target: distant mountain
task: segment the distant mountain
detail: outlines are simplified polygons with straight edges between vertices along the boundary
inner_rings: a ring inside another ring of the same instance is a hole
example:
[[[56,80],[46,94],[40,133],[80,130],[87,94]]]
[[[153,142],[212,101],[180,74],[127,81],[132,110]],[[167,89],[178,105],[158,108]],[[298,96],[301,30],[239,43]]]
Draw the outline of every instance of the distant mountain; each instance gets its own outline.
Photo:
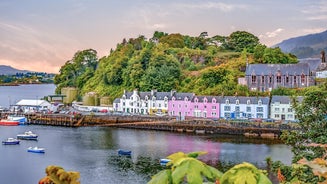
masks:
[[[291,53],[295,55],[299,58],[313,58],[320,57],[320,52],[324,49],[326,53],[327,51],[327,29],[326,31],[319,33],[313,34],[292,38],[285,40],[280,43],[279,43],[272,47],[280,47],[283,52]]]
[[[0,75],[13,75],[17,73],[25,73],[32,72],[27,70],[22,70],[16,69],[10,66],[4,65],[0,65]]]

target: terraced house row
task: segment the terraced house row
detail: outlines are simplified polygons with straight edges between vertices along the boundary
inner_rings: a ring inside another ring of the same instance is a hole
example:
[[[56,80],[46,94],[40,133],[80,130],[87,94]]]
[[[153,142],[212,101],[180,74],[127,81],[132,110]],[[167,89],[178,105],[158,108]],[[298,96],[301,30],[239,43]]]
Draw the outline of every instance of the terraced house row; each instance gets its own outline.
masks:
[[[292,106],[292,99],[288,96],[257,97],[233,96],[198,96],[193,93],[179,93],[175,91],[167,92],[158,92],[155,90],[148,92],[140,92],[136,90],[130,92],[125,91],[121,98],[114,99],[113,110],[116,111],[134,114],[149,115],[167,115],[184,119],[188,117],[196,117],[217,119],[221,118],[228,119],[249,119],[253,118],[268,119],[287,121],[296,121],[296,117],[295,112]],[[297,101],[301,102],[303,97],[297,97]]]

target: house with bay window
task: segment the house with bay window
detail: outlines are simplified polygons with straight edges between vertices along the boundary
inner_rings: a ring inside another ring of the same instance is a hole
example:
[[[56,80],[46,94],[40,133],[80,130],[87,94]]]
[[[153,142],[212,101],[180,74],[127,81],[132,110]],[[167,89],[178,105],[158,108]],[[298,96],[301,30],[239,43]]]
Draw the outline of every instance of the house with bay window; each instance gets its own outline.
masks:
[[[215,96],[194,96],[194,98],[192,98],[190,106],[190,115],[194,117],[211,118],[220,118],[220,108],[219,97]]]
[[[286,121],[293,121],[297,120],[296,114],[295,110],[292,105],[292,97],[288,96],[272,96],[270,106],[270,118],[275,120]],[[295,100],[300,103],[302,102],[303,98],[304,97],[296,97]]]
[[[185,119],[185,117],[192,116],[192,114],[190,110],[192,98],[196,95],[193,93],[178,93],[174,91],[172,91],[168,102],[168,112],[169,116],[174,116],[179,118],[180,119]]]
[[[269,97],[252,97],[230,96],[225,96],[220,99],[220,116],[221,118],[230,119],[240,119],[255,118],[259,118],[264,119],[268,118],[269,108]]]

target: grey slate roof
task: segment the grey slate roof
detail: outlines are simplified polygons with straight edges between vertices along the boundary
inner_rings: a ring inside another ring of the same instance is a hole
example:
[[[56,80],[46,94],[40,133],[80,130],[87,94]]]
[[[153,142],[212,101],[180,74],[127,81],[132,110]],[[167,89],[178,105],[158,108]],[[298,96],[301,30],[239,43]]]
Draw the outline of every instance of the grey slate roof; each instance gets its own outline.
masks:
[[[228,99],[230,104],[235,104],[237,99],[238,101],[239,99],[239,103],[242,104],[247,104],[247,101],[250,100],[250,104],[258,104],[258,101],[261,100],[262,102],[262,104],[269,104],[269,97],[248,97],[238,96],[240,97],[236,96],[225,96],[221,98],[221,103],[224,104],[226,103],[226,99],[227,101]]]
[[[170,96],[169,100],[171,100],[173,96],[174,98],[175,96],[176,100],[184,100],[186,96],[190,101],[193,97],[194,95],[194,93],[180,93],[174,92],[172,96]]]
[[[321,59],[319,58],[307,58],[305,59],[299,59],[299,63],[305,63],[309,64],[310,70],[313,71],[317,70],[321,63]]]
[[[309,75],[310,73],[310,68],[308,63],[300,63],[296,64],[249,64],[247,68],[246,69],[246,74],[247,76],[254,75],[274,75],[279,71],[280,71],[282,75],[288,74],[291,75],[301,75],[303,72],[305,75]]]
[[[289,96],[283,96],[273,95],[271,99],[271,102],[272,104],[278,102],[281,104],[291,104],[292,102],[291,97]],[[301,96],[297,96],[299,97],[296,97],[298,102],[302,102],[303,101],[303,97]]]
[[[219,103],[220,101],[219,96],[194,96],[191,101],[194,102],[196,98],[197,100],[198,98],[198,102],[203,103],[205,98],[206,98],[208,103],[212,103],[213,99],[216,99],[216,103]]]
[[[116,98],[113,102],[114,103],[120,103],[120,98]]]

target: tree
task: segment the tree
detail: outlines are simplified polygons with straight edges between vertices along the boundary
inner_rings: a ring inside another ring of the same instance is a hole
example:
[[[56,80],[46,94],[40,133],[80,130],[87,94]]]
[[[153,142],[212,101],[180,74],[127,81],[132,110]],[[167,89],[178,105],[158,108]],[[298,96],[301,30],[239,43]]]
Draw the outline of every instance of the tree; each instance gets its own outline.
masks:
[[[253,53],[254,49],[259,43],[259,38],[250,33],[249,33],[245,31],[237,31],[235,32],[234,32],[229,36],[227,44],[229,49],[239,52],[240,52],[244,49],[247,49],[248,52]]]

